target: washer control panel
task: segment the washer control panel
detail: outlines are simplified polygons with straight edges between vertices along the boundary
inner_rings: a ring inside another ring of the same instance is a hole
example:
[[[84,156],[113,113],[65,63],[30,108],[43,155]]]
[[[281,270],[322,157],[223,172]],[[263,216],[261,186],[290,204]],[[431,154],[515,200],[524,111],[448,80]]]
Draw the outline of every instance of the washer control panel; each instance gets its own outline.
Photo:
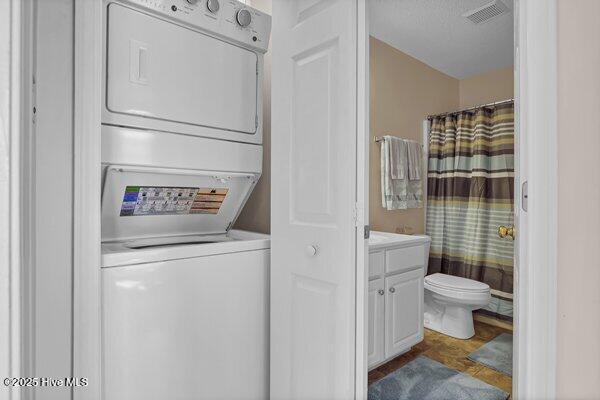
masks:
[[[236,0],[121,0],[120,3],[134,5],[142,8],[195,29],[201,30],[226,40],[231,41],[264,53],[268,47],[271,25],[271,16],[246,5]]]

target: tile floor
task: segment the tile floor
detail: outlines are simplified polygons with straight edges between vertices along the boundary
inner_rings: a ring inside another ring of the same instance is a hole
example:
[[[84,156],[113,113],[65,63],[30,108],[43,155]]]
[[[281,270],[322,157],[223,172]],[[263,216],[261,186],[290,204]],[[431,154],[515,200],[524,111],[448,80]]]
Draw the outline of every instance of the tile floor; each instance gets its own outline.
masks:
[[[467,374],[511,394],[512,384],[512,378],[468,359],[468,355],[503,332],[512,333],[505,329],[475,321],[475,336],[467,340],[460,340],[425,329],[425,339],[409,351],[384,364],[369,372],[368,379],[369,385],[401,367],[418,356],[423,355],[444,364],[448,367]]]

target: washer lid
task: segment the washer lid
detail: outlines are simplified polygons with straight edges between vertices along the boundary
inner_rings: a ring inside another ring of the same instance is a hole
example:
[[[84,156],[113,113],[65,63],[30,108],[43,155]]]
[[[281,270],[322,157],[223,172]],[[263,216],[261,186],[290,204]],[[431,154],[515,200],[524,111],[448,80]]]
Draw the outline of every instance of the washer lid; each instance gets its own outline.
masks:
[[[425,283],[429,285],[441,288],[472,292],[485,292],[491,290],[487,284],[470,279],[450,275],[439,273],[435,273],[425,277]]]
[[[185,235],[225,234],[236,220],[259,177],[257,173],[236,173],[159,168],[136,167],[117,165],[108,165],[102,195],[102,242]]]
[[[270,248],[270,239],[268,235],[252,232],[235,230],[231,229],[226,235],[197,235],[134,240],[130,241],[105,242],[101,245],[102,250],[101,267],[107,267],[123,266],[207,256],[246,251],[251,251]]]

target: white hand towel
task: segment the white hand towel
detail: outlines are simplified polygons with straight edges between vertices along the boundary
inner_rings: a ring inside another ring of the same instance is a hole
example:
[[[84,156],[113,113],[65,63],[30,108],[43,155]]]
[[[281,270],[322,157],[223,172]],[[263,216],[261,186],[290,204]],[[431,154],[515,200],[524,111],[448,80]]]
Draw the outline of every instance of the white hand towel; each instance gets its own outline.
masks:
[[[421,180],[421,171],[423,167],[422,162],[422,152],[420,143],[413,141],[406,141],[407,146],[408,160],[408,178],[411,180]]]
[[[392,137],[388,136],[384,136],[384,140],[381,144],[381,156],[380,160],[381,176],[382,206],[388,210],[400,210],[410,208],[421,208],[423,205],[423,201],[421,180],[412,180],[408,179],[408,152],[406,144],[403,147],[405,153],[401,153],[400,162],[394,163],[391,160],[391,147]],[[395,163],[404,173],[404,179],[392,179],[392,167]],[[394,138],[403,142],[405,141],[398,138]]]
[[[407,164],[406,160],[407,148],[406,141],[400,138],[392,136],[384,136],[384,140],[389,140],[389,157],[391,176],[392,179],[405,179],[406,175],[405,176],[406,164]]]

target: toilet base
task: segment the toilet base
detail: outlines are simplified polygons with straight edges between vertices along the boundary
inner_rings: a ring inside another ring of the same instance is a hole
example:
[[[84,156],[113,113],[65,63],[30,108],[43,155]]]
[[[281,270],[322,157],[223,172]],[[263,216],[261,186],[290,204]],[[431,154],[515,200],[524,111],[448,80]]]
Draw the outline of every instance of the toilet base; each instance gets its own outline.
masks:
[[[462,306],[447,305],[443,306],[433,303],[425,304],[424,321],[425,328],[430,329],[449,336],[460,339],[468,339],[474,336],[475,333],[474,328],[472,310],[466,307]]]

